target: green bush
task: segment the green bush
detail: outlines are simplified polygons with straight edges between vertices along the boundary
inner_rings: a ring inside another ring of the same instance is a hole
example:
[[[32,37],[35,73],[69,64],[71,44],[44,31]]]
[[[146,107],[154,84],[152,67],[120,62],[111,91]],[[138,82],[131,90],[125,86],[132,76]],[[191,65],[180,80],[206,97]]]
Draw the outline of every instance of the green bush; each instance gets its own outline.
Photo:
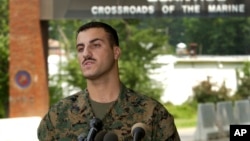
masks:
[[[216,83],[212,83],[210,80],[210,77],[207,77],[207,80],[202,81],[197,85],[193,87],[193,97],[191,97],[191,101],[196,101],[198,103],[212,102],[217,103],[215,102],[221,101],[230,100],[230,95],[229,97],[230,91],[231,90],[227,88],[225,84],[225,80],[221,86],[217,86]],[[218,89],[215,89],[216,88]]]

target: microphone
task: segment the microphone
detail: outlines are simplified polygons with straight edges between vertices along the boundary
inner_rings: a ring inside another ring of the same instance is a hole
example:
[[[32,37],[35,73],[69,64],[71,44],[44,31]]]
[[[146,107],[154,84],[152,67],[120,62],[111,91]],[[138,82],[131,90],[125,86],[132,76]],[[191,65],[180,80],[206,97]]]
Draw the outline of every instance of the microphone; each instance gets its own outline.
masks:
[[[115,133],[111,132],[109,132],[104,136],[103,141],[118,141],[118,137]]]
[[[91,127],[87,137],[86,140],[87,141],[93,141],[93,140],[95,136],[102,128],[103,124],[101,120],[97,118],[94,117],[90,122],[90,127]]]
[[[94,140],[95,141],[103,141],[103,139],[105,135],[107,132],[103,130],[99,132],[98,132],[95,137]]]
[[[133,141],[141,141],[142,139],[145,135],[146,125],[142,123],[137,123],[132,126],[131,134],[133,138]]]

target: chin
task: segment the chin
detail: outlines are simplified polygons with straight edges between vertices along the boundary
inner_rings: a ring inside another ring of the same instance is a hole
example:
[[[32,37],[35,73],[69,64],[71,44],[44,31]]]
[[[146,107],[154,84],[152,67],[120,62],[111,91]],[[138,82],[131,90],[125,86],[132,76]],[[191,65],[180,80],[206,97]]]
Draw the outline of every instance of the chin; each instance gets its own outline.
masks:
[[[84,75],[84,78],[89,80],[93,80],[96,79],[96,76],[92,75]]]

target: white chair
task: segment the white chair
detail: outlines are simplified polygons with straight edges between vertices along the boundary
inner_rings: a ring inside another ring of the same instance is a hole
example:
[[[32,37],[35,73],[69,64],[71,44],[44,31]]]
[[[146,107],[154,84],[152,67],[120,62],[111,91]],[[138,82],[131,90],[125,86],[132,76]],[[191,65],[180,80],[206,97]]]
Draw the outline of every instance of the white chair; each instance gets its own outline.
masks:
[[[235,101],[235,114],[237,121],[238,124],[250,124],[250,105],[249,100],[239,100]]]
[[[198,112],[197,125],[196,130],[194,136],[194,140],[197,141],[207,141],[207,140],[219,138],[220,135],[219,130],[216,124],[216,117],[215,104],[213,103],[201,103],[199,104],[198,105]]]
[[[232,101],[221,101],[216,104],[216,112],[217,122],[219,127],[222,131],[222,134],[226,136],[227,137],[229,137],[230,130],[230,126],[231,124],[235,124],[237,123],[236,120],[234,112],[233,104]]]

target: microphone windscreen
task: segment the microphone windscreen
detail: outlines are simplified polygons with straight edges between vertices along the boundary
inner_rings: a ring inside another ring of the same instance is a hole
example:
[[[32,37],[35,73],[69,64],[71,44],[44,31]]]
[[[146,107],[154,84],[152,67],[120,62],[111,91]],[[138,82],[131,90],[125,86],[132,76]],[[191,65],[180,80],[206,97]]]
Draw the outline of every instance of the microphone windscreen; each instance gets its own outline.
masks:
[[[131,134],[133,137],[134,132],[137,130],[144,130],[145,133],[147,126],[143,123],[137,123],[133,125],[131,130]]]
[[[104,137],[106,133],[106,131],[105,131],[101,130],[103,131],[98,132],[95,137],[94,140],[95,141],[103,141]]]
[[[94,116],[94,118],[90,120],[90,127],[92,128],[96,128],[97,130],[101,130],[103,126],[103,125],[102,121],[98,118],[95,118]]]
[[[103,141],[118,141],[118,137],[115,133],[111,132],[109,132],[104,136]]]

